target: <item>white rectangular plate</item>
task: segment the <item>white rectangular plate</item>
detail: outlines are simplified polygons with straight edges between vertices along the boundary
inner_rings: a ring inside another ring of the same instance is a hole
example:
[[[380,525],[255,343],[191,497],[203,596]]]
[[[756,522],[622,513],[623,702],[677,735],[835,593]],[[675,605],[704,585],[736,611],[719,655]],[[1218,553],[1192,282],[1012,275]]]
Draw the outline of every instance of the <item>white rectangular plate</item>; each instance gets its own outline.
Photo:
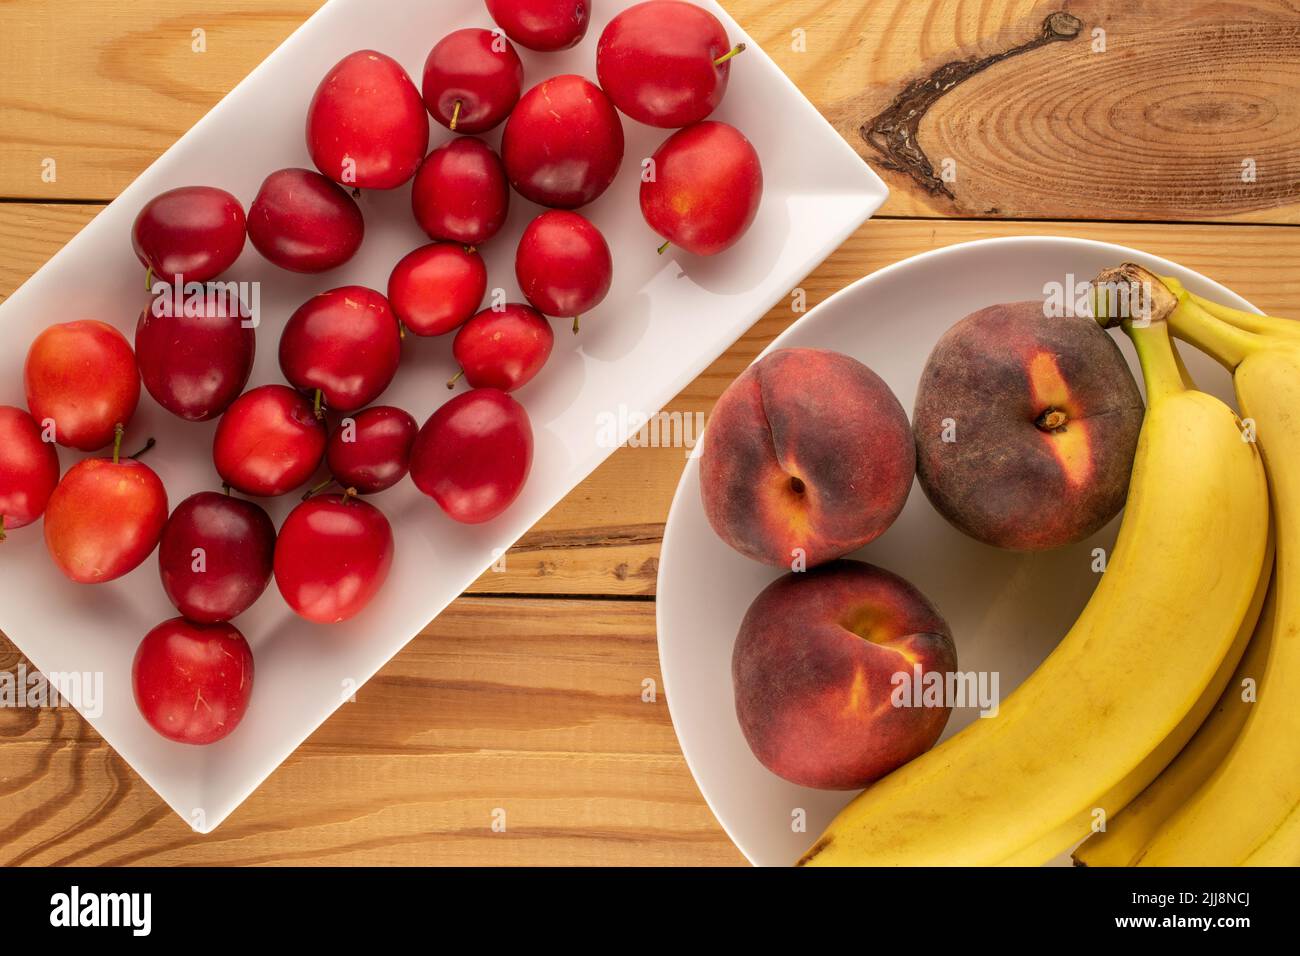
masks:
[[[455,525],[407,481],[375,499],[395,526],[397,559],[383,594],[355,620],[330,629],[296,619],[272,587],[252,610],[235,621],[253,646],[256,664],[255,694],[243,724],[221,743],[200,749],[165,741],[140,719],[132,699],[130,671],[134,649],[147,630],[175,614],[160,586],[154,558],[116,583],[82,587],[64,580],[46,555],[39,525],[12,533],[0,550],[0,628],[42,672],[103,672],[105,700],[91,724],[179,814],[201,832],[212,830],[348,697],[475,580],[478,575],[612,452],[598,429],[601,412],[655,412],[682,389],[876,210],[888,194],[882,183],[757,46],[716,3],[703,2],[749,50],[733,66],[730,90],[715,118],[734,124],[754,142],[764,165],[766,192],[756,224],[738,247],[712,260],[654,253],[659,240],[644,223],[638,209],[639,166],[668,134],[624,119],[628,150],[620,178],[600,200],[582,210],[603,230],[614,253],[616,278],[612,292],[575,338],[557,321],[557,348],[539,378],[518,393],[531,416],[537,444],[533,472],[521,497],[503,516],[479,528]],[[130,229],[138,209],[155,194],[181,185],[209,184],[230,190],[248,205],[267,173],[288,166],[311,167],[303,136],[306,107],[321,76],[346,53],[369,47],[396,57],[419,84],[425,57],[436,41],[456,28],[493,26],[482,0],[331,0],[0,308],[0,403],[23,405],[22,362],[32,339],[49,324],[87,317],[112,323],[131,338],[144,298],[144,272],[131,251]],[[274,268],[249,247],[225,279],[262,281],[258,358],[251,385],[282,381],[276,357],[280,328],[295,308],[316,292],[355,282],[384,291],[393,264],[426,240],[410,214],[408,187],[361,197],[368,235],[353,262],[322,277],[294,276]],[[173,506],[192,493],[219,486],[210,459],[213,424],[189,425],[167,415],[145,395],[127,443],[158,437],[149,462],[164,480]],[[399,378],[380,401],[405,407],[421,421],[449,396],[444,384],[454,370],[449,336],[429,341],[407,337]],[[521,49],[528,87],[552,75],[575,72],[594,78],[595,44],[606,23],[631,0],[598,2],[588,38],[574,50],[548,56]],[[520,300],[513,269],[514,244],[538,208],[514,195],[509,224],[485,249],[490,285]],[[293,495],[266,504],[278,524],[298,498]],[[452,136],[433,123],[433,147]],[[500,129],[484,138],[497,148]],[[65,469],[76,456],[61,449]]]

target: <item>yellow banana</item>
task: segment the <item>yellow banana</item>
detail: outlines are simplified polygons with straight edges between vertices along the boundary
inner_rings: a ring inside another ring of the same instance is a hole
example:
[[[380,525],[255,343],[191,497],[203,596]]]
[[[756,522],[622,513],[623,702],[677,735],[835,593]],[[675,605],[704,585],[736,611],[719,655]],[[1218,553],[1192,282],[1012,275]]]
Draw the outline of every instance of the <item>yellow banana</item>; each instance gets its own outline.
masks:
[[[1108,808],[1100,807],[1105,830],[1095,833],[1072,854],[1077,866],[1127,866],[1170,811],[1144,808],[1162,788],[1161,781],[1187,775],[1185,771],[1172,771],[1171,764],[1183,760],[1193,736],[1203,732],[1203,727],[1228,691],[1236,669],[1241,669],[1247,649],[1268,642],[1252,640],[1261,619],[1266,597],[1272,593],[1271,588],[1274,547],[1271,523],[1265,558],[1265,573],[1261,574],[1251,606],[1239,629],[1232,648],[1202,695],[1170,736],[1130,773],[1130,779],[1114,790],[1118,795],[1142,791],[1118,815],[1104,816]],[[1180,377],[1186,389],[1195,389],[1195,384],[1184,363],[1179,349],[1175,346],[1173,351]],[[1181,798],[1173,798],[1173,809],[1181,802]],[[1148,837],[1139,836],[1144,827]],[[1130,852],[1127,844],[1137,842]]]
[[[1274,637],[1261,683],[1265,690],[1251,709],[1238,738],[1218,768],[1156,833],[1136,860],[1139,865],[1300,865],[1300,763],[1296,753],[1300,732],[1300,708],[1295,704],[1300,690],[1300,343],[1283,336],[1262,336],[1219,320],[1181,289],[1168,323],[1175,334],[1205,351],[1233,371],[1234,384],[1246,423],[1254,430],[1269,475],[1277,533],[1277,601]],[[1126,267],[1139,280],[1146,279],[1136,267]]]
[[[1155,747],[1151,752],[1109,795],[1109,802],[1094,809],[1093,827],[1100,820],[1106,823],[1122,809],[1125,813],[1155,785],[1170,765],[1183,751],[1208,718],[1224,693],[1255,633],[1270,589],[1274,559],[1274,538],[1270,522],[1263,570],[1257,583],[1255,594],[1229,651],[1210,682],[1172,733]],[[1054,833],[1004,861],[1003,865],[1032,865],[1045,857],[1055,856],[1057,851],[1048,848],[1074,843],[1077,832],[1066,830],[1064,834]],[[1195,389],[1195,384],[1183,361],[1176,344],[1173,351],[1179,376],[1185,388]],[[1089,864],[1075,853],[1076,864],[1104,866],[1105,862]],[[1095,833],[1083,846],[1105,835]],[[1153,831],[1164,817],[1151,823]],[[1118,807],[1112,805],[1115,800],[1122,801]]]
[[[1119,539],[1096,591],[1074,626],[1044,663],[1003,704],[996,717],[980,719],[949,740],[868,788],[843,810],[800,862],[806,865],[974,865],[1045,862],[1088,834],[1096,808],[1115,814],[1156,776],[1178,747],[1152,760],[1197,704],[1231,652],[1264,570],[1269,521],[1266,483],[1256,448],[1242,440],[1234,413],[1219,400],[1185,386],[1164,324],[1129,330],[1142,360],[1149,401]]]
[[[1161,826],[1218,767],[1236,740],[1258,694],[1276,619],[1276,591],[1273,574],[1260,577],[1267,597],[1258,618],[1258,623],[1238,666],[1205,721],[1168,767],[1120,813],[1108,821],[1105,831],[1094,834],[1072,853],[1076,864],[1091,867],[1122,867],[1131,865]],[[1246,681],[1253,690],[1248,698]]]

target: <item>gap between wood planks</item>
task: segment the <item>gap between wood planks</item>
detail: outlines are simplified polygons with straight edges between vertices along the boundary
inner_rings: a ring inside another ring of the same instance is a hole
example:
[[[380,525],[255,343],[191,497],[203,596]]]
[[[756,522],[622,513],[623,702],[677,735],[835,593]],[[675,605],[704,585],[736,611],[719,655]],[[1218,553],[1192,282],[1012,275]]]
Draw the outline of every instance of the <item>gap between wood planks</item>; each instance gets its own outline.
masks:
[[[467,591],[461,593],[456,600],[466,599],[477,601],[490,601],[498,599],[542,601],[591,601],[637,603],[653,603],[658,599],[656,594],[618,594],[592,593],[586,594],[577,592],[565,593],[535,592],[473,592]]]
[[[1112,218],[1084,218],[995,216],[915,215],[878,214],[871,216],[871,220],[928,222],[935,221],[986,223],[1105,223],[1120,225],[1192,226],[1257,227],[1272,227],[1290,229],[1300,228],[1300,223],[1273,222],[1241,220],[1170,219]],[[47,198],[0,196],[0,205],[100,206],[104,208],[114,200],[57,197]]]

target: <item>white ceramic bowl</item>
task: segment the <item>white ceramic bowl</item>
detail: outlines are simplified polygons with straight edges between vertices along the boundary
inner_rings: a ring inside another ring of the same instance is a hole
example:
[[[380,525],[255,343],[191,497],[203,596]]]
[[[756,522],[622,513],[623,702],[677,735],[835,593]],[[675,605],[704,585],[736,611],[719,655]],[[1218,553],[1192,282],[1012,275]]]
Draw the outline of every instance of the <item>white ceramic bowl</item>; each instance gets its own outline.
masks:
[[[665,530],[657,590],[658,637],[664,690],[683,751],[705,799],[738,848],[756,865],[791,865],[854,794],[798,787],[767,771],[751,753],[736,719],[730,668],[732,649],[741,620],[756,594],[782,572],[744,558],[722,542],[707,524],[699,495],[698,462],[692,458],[683,474]],[[922,368],[940,334],[969,313],[995,303],[1042,298],[1046,282],[1090,281],[1103,267],[1131,260],[1177,278],[1193,291],[1244,309],[1249,303],[1205,277],[1172,263],[1125,247],[1071,238],[1030,237],[981,240],[925,253],[880,270],[832,296],[785,331],[768,348],[811,347],[841,351],[869,365],[890,385],[910,414]],[[953,629],[961,671],[998,671],[1003,700],[1046,656],[1075,620],[1096,584],[1091,549],[1113,545],[1119,520],[1084,542],[1048,554],[1013,554],[983,546],[950,527],[915,486],[903,513],[891,530],[853,555],[904,576],[935,602]],[[1200,387],[1232,403],[1231,383],[1221,368],[1186,346],[1181,349]],[[976,709],[957,709],[950,717],[945,739],[977,717]],[[793,829],[797,809],[806,813],[806,833]],[[1132,349],[1120,344],[1141,381]]]
[[[522,496],[503,516],[481,527],[458,526],[406,482],[376,498],[396,530],[396,561],[385,591],[362,615],[342,626],[323,628],[296,619],[273,588],[236,623],[250,639],[256,658],[256,690],[246,719],[233,735],[213,747],[195,748],[164,741],[142,721],[132,700],[130,666],[135,647],[147,630],[176,613],[163,595],[153,558],[118,582],[88,588],[65,581],[47,557],[39,525],[11,533],[0,551],[0,629],[44,672],[102,672],[106,697],[91,724],[173,808],[201,832],[214,828],[296,747],[521,535],[613,451],[600,418],[625,408],[652,415],[674,396],[870,216],[888,195],[882,183],[761,50],[715,2],[704,3],[749,50],[734,63],[729,93],[715,116],[745,131],[762,157],[767,185],[753,230],[732,251],[710,260],[654,253],[660,241],[642,221],[637,200],[640,164],[668,134],[624,119],[628,152],[619,180],[584,212],[605,232],[614,253],[616,280],[607,302],[587,316],[576,340],[557,322],[557,348],[543,374],[518,393],[532,419],[537,447],[532,475]],[[305,111],[319,79],[346,53],[370,47],[396,57],[419,84],[426,55],[436,41],[456,28],[493,26],[482,0],[331,0],[0,308],[0,403],[23,405],[22,364],[30,341],[52,322],[98,318],[131,335],[144,300],[144,272],[131,251],[130,228],[139,208],[156,193],[189,183],[222,186],[249,204],[266,174],[285,166],[311,167],[304,140]],[[258,356],[251,386],[282,380],[277,363],[278,333],[291,311],[316,292],[355,282],[385,291],[389,271],[406,252],[428,241],[413,222],[407,186],[388,193],[369,192],[360,199],[367,222],[365,245],[351,264],[321,277],[292,276],[268,264],[250,246],[225,279],[263,281]],[[156,435],[159,447],[147,459],[165,481],[172,504],[218,483],[210,458],[213,425],[190,425],[170,417],[146,396],[128,434],[128,445]],[[429,341],[408,337],[399,379],[379,401],[404,407],[422,421],[449,396],[444,384],[454,370],[449,337]],[[606,23],[631,0],[601,0],[585,41],[573,51],[548,55],[521,50],[528,85],[571,71],[595,77],[595,44]],[[491,285],[520,300],[513,272],[514,245],[538,209],[515,195],[507,228],[484,248]],[[268,505],[278,524],[298,497],[290,495]],[[452,137],[433,123],[432,147]],[[500,128],[484,138],[497,147]],[[65,469],[78,456],[63,450]]]

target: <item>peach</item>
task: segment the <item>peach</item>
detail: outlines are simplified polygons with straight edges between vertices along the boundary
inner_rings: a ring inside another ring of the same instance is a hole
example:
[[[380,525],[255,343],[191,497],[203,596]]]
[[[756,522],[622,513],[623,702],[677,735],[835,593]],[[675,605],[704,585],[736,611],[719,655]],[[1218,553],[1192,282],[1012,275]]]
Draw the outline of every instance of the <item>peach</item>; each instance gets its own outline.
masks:
[[[956,323],[937,343],[921,376],[913,418],[920,483],[934,507],[954,526],[979,541],[1010,550],[1035,551],[1065,546],[1087,537],[1107,524],[1123,506],[1145,409],[1137,385],[1114,340],[1094,321],[1084,317],[1046,318],[1041,301],[989,306]]]
[[[947,723],[951,703],[924,705],[919,689],[915,697],[896,691],[919,674],[955,672],[958,661],[949,628],[937,611],[916,588],[892,573],[862,562],[841,560],[807,572],[786,574],[764,589],[752,603],[742,623],[734,649],[732,671],[738,720],[752,752],[766,768],[794,784],[825,789],[857,789],[865,786],[931,748]]]
[[[866,366],[845,355],[830,351],[800,348],[776,350],[750,367],[722,394],[710,418],[700,462],[700,487],[705,512],[715,532],[734,549],[758,562],[800,570],[846,555],[885,532],[902,510],[914,477],[915,452],[905,411],[887,385]]]

